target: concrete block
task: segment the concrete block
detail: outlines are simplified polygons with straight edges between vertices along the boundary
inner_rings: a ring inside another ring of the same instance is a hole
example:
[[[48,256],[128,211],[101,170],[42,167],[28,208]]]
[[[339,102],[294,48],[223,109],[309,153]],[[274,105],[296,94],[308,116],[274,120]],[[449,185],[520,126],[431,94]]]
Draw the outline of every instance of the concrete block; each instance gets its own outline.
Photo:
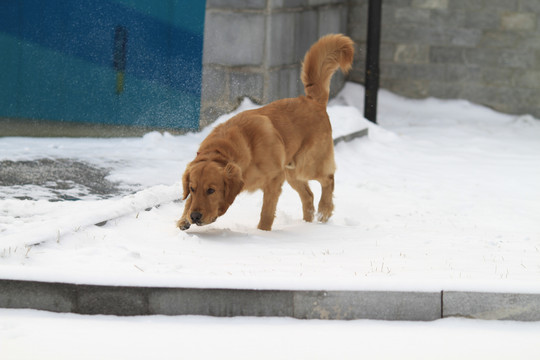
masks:
[[[463,53],[463,49],[459,47],[443,46],[430,46],[429,61],[430,63],[451,64],[460,64],[465,62],[464,54]]]
[[[485,5],[484,0],[451,0],[453,1],[449,1],[448,6],[449,9],[461,9],[469,11],[472,10],[481,10],[485,9]]]
[[[366,58],[366,48],[367,44],[364,42],[359,43],[355,41],[355,51],[353,63],[353,68],[360,68],[364,69],[365,65]],[[381,44],[380,53],[380,62],[387,62],[393,60],[393,55],[395,51],[395,44]]]
[[[233,104],[228,101],[222,101],[215,103],[201,103],[200,122],[200,127],[201,129],[209,125],[217,119],[221,115],[231,112],[238,104]]]
[[[525,71],[520,71],[519,75],[517,75],[515,81],[515,85],[525,88],[534,89],[540,89],[540,71],[536,70],[527,70]]]
[[[399,7],[410,7],[411,0],[384,0],[383,2],[383,6],[388,5],[388,6]],[[368,0],[362,0],[358,2],[364,3],[368,3],[370,1]],[[355,0],[357,1],[359,0]]]
[[[263,291],[241,290],[217,289],[157,289],[149,295],[149,309],[151,314],[180,315],[202,315],[223,317],[242,316],[293,316],[293,293],[288,291]]]
[[[270,67],[291,64],[298,60],[295,57],[295,40],[293,36],[295,32],[295,26],[296,14],[291,12],[284,12],[271,14],[267,20],[269,27],[267,37],[267,65]]]
[[[300,66],[295,67],[275,70],[269,72],[269,83],[264,103],[266,103],[284,98],[295,97],[303,93],[303,85],[300,79]]]
[[[345,3],[348,1],[342,0],[308,0],[308,5],[311,6],[318,6],[336,4]]]
[[[494,29],[498,29],[500,25],[499,15],[499,11],[489,8],[483,8],[482,11],[470,11],[465,13],[465,28],[474,28],[483,30]]]
[[[529,69],[534,67],[536,61],[536,57],[534,51],[522,50],[515,50],[510,49],[500,52],[498,60],[498,65],[505,67],[516,68]]]
[[[450,43],[451,45],[472,47],[477,46],[482,38],[483,31],[478,29],[453,28],[447,30],[448,35],[450,38]]]
[[[304,291],[209,289],[122,287],[84,285],[8,280],[0,280],[0,308],[27,308],[59,312],[70,312],[86,314],[143,315],[153,314],[174,315],[237,316],[283,316],[304,319],[331,319],[340,320],[367,319],[413,321],[428,321],[446,317],[461,317],[491,320],[540,321],[540,294],[515,294],[447,291],[427,293],[410,292],[356,291]],[[528,106],[531,113],[540,112],[540,107],[535,104]],[[509,111],[513,109],[511,105],[497,104]],[[518,91],[519,98],[527,94]],[[515,92],[515,87],[507,90]]]
[[[432,80],[433,74],[428,70],[435,66],[427,66],[423,64],[403,64],[389,63],[381,64],[381,78],[405,79],[408,80],[419,79]]]
[[[519,88],[514,87],[514,93],[513,98],[508,100],[504,98],[504,103],[508,104],[512,109],[510,113],[522,115],[527,113],[522,109],[527,108],[538,107],[539,103],[539,93],[538,89],[534,88]]]
[[[379,57],[381,62],[393,61],[394,55],[396,51],[397,44],[389,43],[381,44]],[[355,61],[360,63],[365,64],[366,46],[365,42],[364,44],[358,44],[355,49]]]
[[[387,292],[360,292],[356,291],[348,292],[295,292],[294,303],[294,317],[302,319],[332,319],[341,320],[364,319],[389,320],[418,320],[427,321],[441,318],[441,293]]]
[[[398,63],[417,64],[425,64],[429,63],[430,48],[428,45],[416,44],[397,44],[394,55],[394,62]]]
[[[419,79],[413,78],[409,79],[403,78],[391,78],[381,77],[380,83],[381,87],[387,89],[400,95],[412,98],[425,98],[430,94],[428,93],[430,81],[425,79]]]
[[[537,15],[534,13],[503,13],[501,16],[501,26],[503,30],[514,31],[530,31],[535,30],[536,26],[537,19]]]
[[[69,284],[49,283],[8,280],[0,280],[0,308],[24,308],[58,312],[71,312],[75,310],[76,302],[76,292],[74,286]]]
[[[144,288],[113,287],[107,286],[97,286],[81,285],[77,286],[78,304],[76,312],[82,314],[99,314],[124,316],[147,315],[148,311],[147,295]]]
[[[365,80],[365,70],[362,66],[362,68],[353,67],[349,73],[348,77],[350,81],[352,81],[360,84],[364,84]]]
[[[329,97],[332,98],[336,96],[343,87],[345,83],[345,75],[339,70],[334,73],[334,74],[331,80],[330,87],[330,93]],[[303,90],[302,93],[303,95]]]
[[[521,0],[520,3],[520,11],[529,12],[535,13],[538,14],[540,13],[540,2],[537,0]]]
[[[266,9],[266,0],[207,0],[206,4],[207,10],[208,8],[241,9]]]
[[[529,321],[540,321],[540,294],[508,294],[486,293],[460,292],[443,292],[443,317],[462,317],[489,320],[506,320]]]
[[[318,12],[318,23],[319,25],[318,34],[320,38],[324,35],[334,33],[346,33],[346,26],[347,16],[345,7],[330,7],[328,8],[321,8]]]
[[[462,88],[461,97],[475,103],[484,104],[494,107],[501,103],[500,99],[501,100],[506,96],[512,96],[510,91],[508,87],[496,87],[486,86],[480,83],[472,83],[467,86]]]
[[[294,36],[295,45],[294,46],[294,58],[299,63],[304,59],[305,54],[309,49],[318,39],[318,15],[316,10],[307,10],[296,13]]]
[[[515,109],[511,109],[510,113],[514,113],[520,115],[531,115],[537,119],[539,119],[540,117],[540,106],[523,106],[516,110],[518,110],[519,111],[515,111]]]
[[[339,6],[340,15],[340,19],[339,28],[338,32],[347,35],[348,29],[348,6]]]
[[[269,0],[269,5],[271,9],[288,8],[304,7],[308,4],[308,0]]]
[[[394,21],[402,21],[407,22],[429,24],[431,16],[431,11],[427,9],[412,8],[406,7],[408,8],[399,8],[395,9],[394,14]]]
[[[457,64],[432,64],[421,67],[423,65],[407,67],[411,69],[411,79],[420,79],[428,81],[459,82],[474,82],[482,80],[481,67],[473,65]]]
[[[432,27],[442,27],[450,30],[453,29],[460,29],[464,28],[466,16],[465,17],[466,12],[461,9],[446,9],[442,10],[423,10],[429,12],[430,16],[430,21],[429,25]]]
[[[447,9],[448,7],[449,0],[412,0],[412,4],[411,2],[412,7],[426,9]]]
[[[225,99],[226,89],[228,77],[228,73],[224,68],[220,67],[214,67],[210,65],[204,65],[203,68],[202,78],[201,101],[204,102],[206,101],[213,102],[221,101]]]
[[[540,49],[540,26],[536,31],[535,33],[525,32],[512,32],[512,34],[517,34],[520,40],[519,44],[521,48],[526,49],[533,49],[537,50]],[[536,65],[538,69],[540,66]],[[514,43],[514,47],[516,43]]]
[[[356,0],[348,3],[350,7],[357,6],[367,6],[367,5],[369,2],[369,0]],[[393,0],[388,0],[386,1],[390,2]]]
[[[368,12],[367,1],[362,5],[355,1],[351,5],[349,9],[348,22],[348,33],[351,38],[357,41],[365,41],[367,36],[367,16]]]
[[[207,11],[206,15],[205,28],[204,60],[205,64],[218,64],[227,66],[260,65],[263,63],[263,59],[265,38],[265,15],[254,13],[215,12]]]
[[[497,49],[493,49],[473,48],[466,48],[462,50],[465,63],[468,64],[486,66],[497,67],[501,65],[500,63],[501,51]]]
[[[462,97],[474,102],[487,105],[501,111],[517,114],[523,114],[522,108],[538,107],[538,89],[532,89],[522,88],[510,85],[506,86],[485,86],[482,84],[472,83],[468,86],[463,88]]]
[[[460,97],[463,85],[462,83],[454,82],[442,81],[437,79],[429,82],[428,89],[429,95],[437,98],[450,99],[455,99]]]
[[[522,0],[490,0],[487,2],[485,2],[486,6],[487,6],[494,9],[500,10],[504,10],[517,11],[519,4]]]
[[[381,34],[381,42],[410,43],[413,38],[416,43],[420,43],[426,45],[434,45],[439,46],[448,43],[449,36],[445,28],[430,28],[428,32],[425,27],[419,25],[407,23],[399,23],[392,26],[384,28]]]
[[[450,82],[482,82],[482,67],[473,65],[457,64],[452,64],[444,65],[440,64],[433,66],[429,67],[429,71],[432,79]]]
[[[512,83],[514,76],[516,70],[512,69],[505,68],[491,67],[481,67],[480,71],[482,78],[482,83],[487,86],[508,86]]]
[[[333,142],[335,146],[340,143],[345,142],[349,142],[356,139],[366,136],[368,136],[369,130],[368,132],[368,128],[366,128],[352,133],[335,138]]]
[[[525,40],[531,38],[535,38],[530,34],[525,35],[521,32],[514,32],[495,30],[490,31],[484,31],[478,45],[483,48],[514,48],[517,44],[521,44],[525,45]],[[540,38],[533,39],[533,45],[540,44]]]
[[[230,82],[229,101],[234,104],[239,104],[240,98],[248,97],[257,103],[262,104],[263,100],[264,86],[264,77],[262,73],[257,73],[242,71],[236,71],[232,70],[230,73]]]

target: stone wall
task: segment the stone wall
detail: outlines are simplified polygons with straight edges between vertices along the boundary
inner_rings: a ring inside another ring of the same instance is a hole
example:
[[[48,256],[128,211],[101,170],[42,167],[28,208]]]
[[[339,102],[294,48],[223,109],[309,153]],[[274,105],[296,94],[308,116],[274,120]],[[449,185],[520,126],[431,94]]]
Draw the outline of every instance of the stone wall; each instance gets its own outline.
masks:
[[[463,98],[508,113],[523,114],[528,113],[540,118],[540,0],[383,0],[380,63],[380,86],[407,97]],[[234,109],[242,97],[248,96],[257,103],[264,104],[280,98],[296,96],[304,92],[299,78],[300,64],[306,50],[321,36],[328,33],[347,33],[357,44],[354,67],[347,79],[360,83],[364,83],[365,51],[367,28],[367,0],[207,0],[204,53],[203,90],[201,109],[201,128],[221,115]],[[331,87],[334,93],[341,87],[345,78],[338,72]]]
[[[441,98],[461,98],[489,106],[500,111],[518,114],[528,113],[540,118],[540,27],[538,23],[540,12],[540,1],[536,0],[383,0],[383,10],[381,48],[381,87],[408,97],[419,98],[430,96]],[[367,13],[367,0],[352,0],[350,4],[348,30],[349,34],[358,44],[358,54],[351,77],[352,81],[363,83]]]
[[[229,112],[239,105],[241,98],[247,96],[257,103],[264,104],[280,98],[293,97],[303,94],[303,87],[300,80],[300,63],[309,47],[321,36],[328,33],[345,33],[347,28],[348,0],[207,0],[203,64],[203,77],[201,109],[201,128],[213,121],[221,114]],[[337,76],[332,85],[334,91],[343,84],[343,76]]]

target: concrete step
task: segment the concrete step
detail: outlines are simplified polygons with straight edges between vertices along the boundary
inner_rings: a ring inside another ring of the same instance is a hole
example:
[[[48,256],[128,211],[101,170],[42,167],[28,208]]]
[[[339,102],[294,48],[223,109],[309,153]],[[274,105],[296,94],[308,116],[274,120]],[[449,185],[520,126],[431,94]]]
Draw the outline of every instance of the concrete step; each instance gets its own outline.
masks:
[[[351,320],[360,319],[415,321],[429,321],[449,317],[460,317],[495,320],[540,321],[540,294],[522,294],[448,291],[432,292],[398,291],[309,291],[279,290],[212,289],[117,286],[107,286],[11,280],[0,280],[0,308],[26,308],[56,312],[68,312],[82,314],[100,314],[125,316],[148,315],[200,315],[221,317],[244,316],[289,317],[301,319]]]

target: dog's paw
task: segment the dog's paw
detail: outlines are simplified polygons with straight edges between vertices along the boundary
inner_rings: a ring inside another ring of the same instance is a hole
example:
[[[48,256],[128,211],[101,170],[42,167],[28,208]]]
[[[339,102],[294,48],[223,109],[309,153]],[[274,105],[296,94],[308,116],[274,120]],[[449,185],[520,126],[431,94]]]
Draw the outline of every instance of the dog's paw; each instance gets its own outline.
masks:
[[[332,212],[323,213],[319,212],[317,215],[317,217],[318,221],[322,223],[326,223],[332,215]]]
[[[319,204],[317,216],[317,220],[322,223],[326,223],[332,215],[334,207],[334,206],[332,202],[325,202],[321,201]]]
[[[185,219],[179,219],[177,223],[177,227],[184,231],[185,230],[189,229],[191,225],[191,223]]]
[[[271,223],[261,221],[258,225],[258,229],[266,231],[271,231],[272,225]]]
[[[313,222],[314,216],[314,209],[312,208],[308,208],[310,209],[304,209],[303,214],[303,220],[307,222]]]

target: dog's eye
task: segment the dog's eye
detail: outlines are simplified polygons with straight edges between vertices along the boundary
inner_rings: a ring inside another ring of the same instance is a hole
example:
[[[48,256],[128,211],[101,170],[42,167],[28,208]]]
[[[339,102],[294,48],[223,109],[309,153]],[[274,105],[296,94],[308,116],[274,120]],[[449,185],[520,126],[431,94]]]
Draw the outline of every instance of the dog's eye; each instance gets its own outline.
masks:
[[[195,189],[192,187],[190,187],[190,191],[193,193],[195,193]]]
[[[212,188],[208,188],[207,193],[209,195],[214,193],[216,191]]]

